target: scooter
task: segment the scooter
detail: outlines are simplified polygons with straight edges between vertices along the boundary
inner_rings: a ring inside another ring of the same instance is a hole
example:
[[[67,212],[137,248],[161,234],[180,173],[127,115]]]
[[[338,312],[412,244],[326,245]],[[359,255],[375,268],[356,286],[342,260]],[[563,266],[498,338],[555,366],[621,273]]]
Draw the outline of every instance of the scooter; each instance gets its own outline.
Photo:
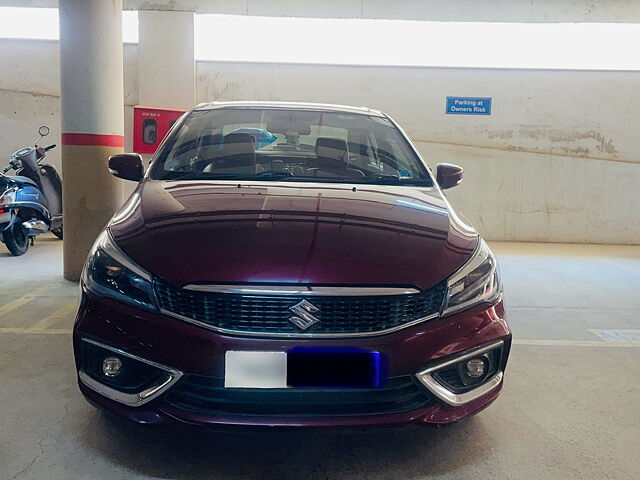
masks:
[[[51,132],[48,126],[43,125],[37,130],[40,136],[33,147],[23,147],[12,154],[8,165],[0,175],[0,239],[14,256],[24,255],[34,243],[35,236],[51,231],[59,239],[63,239],[62,212],[62,181],[57,171],[53,165],[41,163],[47,152],[55,148],[55,144],[38,148],[37,143]],[[11,170],[15,170],[17,175],[5,175]]]

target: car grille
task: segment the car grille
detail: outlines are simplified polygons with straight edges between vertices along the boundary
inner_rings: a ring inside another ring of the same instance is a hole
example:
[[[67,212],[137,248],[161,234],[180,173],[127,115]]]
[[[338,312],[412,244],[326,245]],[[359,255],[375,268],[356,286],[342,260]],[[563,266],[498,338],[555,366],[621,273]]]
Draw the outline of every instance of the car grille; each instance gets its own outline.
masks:
[[[420,293],[388,296],[315,296],[308,299],[318,310],[312,314],[320,321],[303,332],[289,320],[295,315],[288,309],[305,298],[296,295],[286,296],[267,296],[201,292],[182,289],[163,282],[156,282],[156,290],[161,309],[226,331],[269,334],[305,335],[312,334],[362,334],[378,332],[395,328],[438,313],[442,305],[447,285],[442,283]]]
[[[390,377],[384,387],[359,389],[294,389],[290,388],[266,389],[224,388],[222,378],[188,375],[179,382],[165,397],[165,402],[173,407],[207,415],[221,414],[238,415],[293,416],[318,416],[369,415],[399,413],[425,407],[430,399],[427,393],[414,382],[411,376]]]

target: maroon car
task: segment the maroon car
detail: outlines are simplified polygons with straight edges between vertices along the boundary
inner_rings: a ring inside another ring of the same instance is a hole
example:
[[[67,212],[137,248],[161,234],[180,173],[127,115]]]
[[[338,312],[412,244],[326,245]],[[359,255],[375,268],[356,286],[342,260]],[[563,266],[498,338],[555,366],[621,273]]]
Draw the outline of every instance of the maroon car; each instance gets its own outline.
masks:
[[[438,164],[435,178],[408,138],[386,114],[366,108],[300,103],[234,102],[202,104],[181,118],[161,144],[146,174],[138,154],[111,156],[108,166],[115,176],[141,183],[100,235],[88,257],[81,281],[82,295],[73,335],[80,389],[91,403],[141,424],[177,421],[199,424],[274,426],[350,426],[412,423],[437,425],[454,422],[489,405],[500,393],[511,340],[502,301],[502,288],[496,259],[478,233],[451,206],[441,191],[459,184],[463,169],[451,164]]]

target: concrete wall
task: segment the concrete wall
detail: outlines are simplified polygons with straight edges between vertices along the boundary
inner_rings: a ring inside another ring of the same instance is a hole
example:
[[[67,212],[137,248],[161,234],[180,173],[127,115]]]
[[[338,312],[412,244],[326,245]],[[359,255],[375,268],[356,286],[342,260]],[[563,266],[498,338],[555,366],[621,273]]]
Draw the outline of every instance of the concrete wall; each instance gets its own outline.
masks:
[[[639,73],[366,67],[314,65],[293,65],[199,62],[196,66],[196,100],[299,100],[366,105],[388,112],[406,129],[432,167],[439,162],[456,162],[466,167],[464,184],[448,192],[453,203],[490,239],[611,243],[640,243],[640,192],[640,145],[636,141],[640,115],[633,107],[640,102]],[[43,122],[52,126],[51,142],[59,142],[58,42],[0,40],[0,143],[5,158],[16,149],[33,141],[36,127]],[[137,46],[125,45],[125,125],[127,149],[131,148],[131,106],[138,103],[138,75]],[[445,96],[493,96],[493,115],[488,117],[444,116]],[[49,157],[58,163],[60,154],[54,151]]]
[[[615,0],[605,1],[583,0],[371,0],[335,0],[329,1],[307,0],[282,0],[275,2],[271,0],[124,0],[124,9],[138,10],[193,11],[199,13],[214,13],[244,15],[285,16],[341,18],[385,18],[417,20],[530,22],[640,22],[640,3],[636,0]],[[0,6],[47,7],[57,7],[57,0],[0,0]]]
[[[139,22],[138,68],[138,99],[140,104],[166,108],[183,109],[193,108],[195,93],[194,34],[194,12],[140,11],[138,16]],[[157,80],[171,77],[169,82]]]
[[[5,165],[11,153],[24,146],[33,144],[37,137],[37,127],[45,123],[51,127],[51,134],[40,143],[47,145],[54,143],[60,146],[61,123],[60,108],[59,61],[59,47],[57,41],[0,39],[0,164]],[[133,116],[132,106],[138,104],[138,84],[137,45],[128,44],[124,46],[124,90],[125,112],[125,132],[131,132]],[[60,170],[60,147],[48,152],[47,159]],[[129,134],[125,138],[125,150],[131,150],[131,138]]]

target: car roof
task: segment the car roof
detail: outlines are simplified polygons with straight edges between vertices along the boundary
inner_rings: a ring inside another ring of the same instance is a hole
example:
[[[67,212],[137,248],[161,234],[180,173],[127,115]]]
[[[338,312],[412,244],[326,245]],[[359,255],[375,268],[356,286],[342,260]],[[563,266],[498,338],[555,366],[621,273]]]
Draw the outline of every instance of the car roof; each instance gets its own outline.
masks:
[[[218,109],[248,109],[257,108],[300,110],[321,111],[357,114],[382,117],[386,117],[386,115],[380,111],[364,107],[317,103],[301,102],[249,101],[214,101],[216,102],[201,103],[195,107],[195,111]]]

